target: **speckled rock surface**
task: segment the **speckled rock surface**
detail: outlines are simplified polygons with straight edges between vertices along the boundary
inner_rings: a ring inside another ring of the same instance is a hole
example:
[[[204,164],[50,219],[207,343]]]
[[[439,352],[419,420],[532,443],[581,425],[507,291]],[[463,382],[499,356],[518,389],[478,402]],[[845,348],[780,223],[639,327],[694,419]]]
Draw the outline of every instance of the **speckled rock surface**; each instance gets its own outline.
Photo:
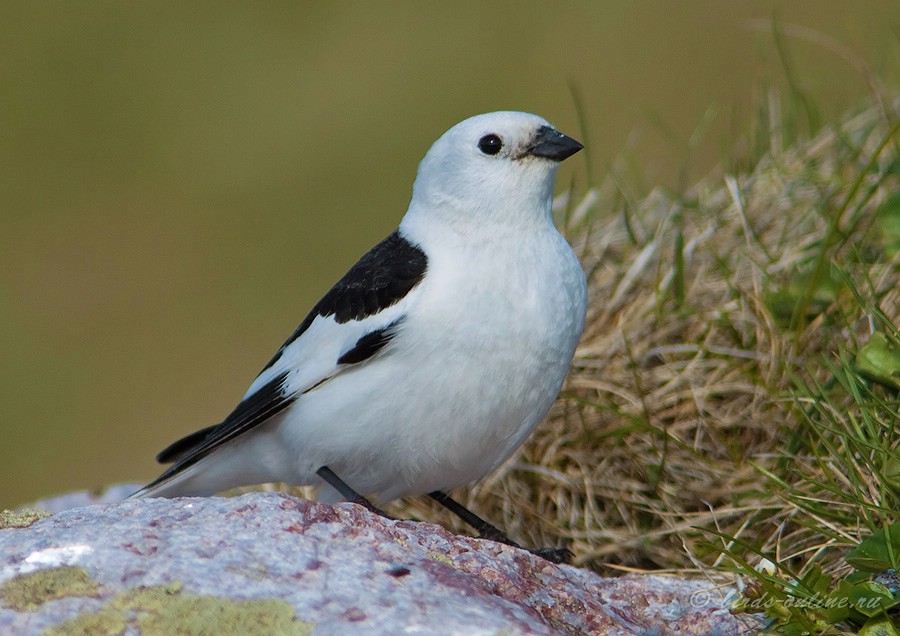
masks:
[[[709,582],[646,576],[607,578],[574,567],[553,565],[524,551],[490,542],[454,535],[436,525],[383,519],[351,504],[325,505],[274,493],[255,493],[233,498],[123,501],[70,509],[33,521],[30,526],[0,529],[0,633],[30,634],[56,627],[56,633],[161,633],[205,627],[213,633],[242,633],[255,624],[265,633],[302,634],[750,634],[758,628],[745,617],[733,617],[723,606],[728,590],[713,589]],[[45,502],[47,508],[58,509],[87,502],[75,497]]]

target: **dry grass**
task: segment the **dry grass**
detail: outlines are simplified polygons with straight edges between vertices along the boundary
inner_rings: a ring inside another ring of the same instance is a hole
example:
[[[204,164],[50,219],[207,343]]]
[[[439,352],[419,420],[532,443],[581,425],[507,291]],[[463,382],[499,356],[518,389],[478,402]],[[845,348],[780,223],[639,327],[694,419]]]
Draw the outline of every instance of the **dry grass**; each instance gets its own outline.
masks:
[[[590,194],[570,215],[571,234],[589,275],[591,301],[587,326],[564,391],[550,415],[509,463],[483,482],[455,495],[527,545],[569,545],[579,564],[605,571],[610,567],[689,570],[719,564],[716,529],[782,559],[807,559],[827,545],[851,545],[868,531],[849,505],[847,514],[816,518],[815,507],[805,510],[801,495],[822,496],[809,479],[840,480],[846,468],[816,454],[807,406],[823,407],[852,420],[853,400],[830,390],[827,405],[801,387],[817,382],[834,386],[836,369],[826,363],[843,351],[856,352],[875,327],[888,333],[900,320],[900,259],[884,250],[876,214],[897,185],[897,148],[889,138],[899,110],[873,107],[803,144],[782,151],[774,141],[752,172],[709,181],[680,197],[654,192],[637,205],[624,205],[611,183]],[[846,487],[868,490],[860,495],[886,518],[891,516],[883,487],[864,465]],[[423,498],[392,507],[397,515],[430,520],[465,531],[455,519]],[[898,454],[896,394],[884,389],[887,416],[880,453]],[[825,498],[822,509],[846,504]],[[835,280],[833,262],[848,278]]]

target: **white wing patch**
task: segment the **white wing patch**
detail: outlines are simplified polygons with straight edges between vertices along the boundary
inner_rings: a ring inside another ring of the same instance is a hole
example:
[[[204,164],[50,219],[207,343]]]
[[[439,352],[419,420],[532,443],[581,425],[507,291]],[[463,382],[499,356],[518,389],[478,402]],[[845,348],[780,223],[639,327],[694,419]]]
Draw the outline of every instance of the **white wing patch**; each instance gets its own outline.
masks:
[[[403,317],[407,312],[410,304],[415,302],[419,292],[418,288],[412,290],[400,301],[376,314],[360,320],[353,320],[339,324],[333,315],[325,317],[318,315],[300,337],[288,345],[274,364],[260,373],[250,386],[243,399],[245,400],[274,378],[284,373],[289,373],[284,385],[286,395],[299,395],[334,376],[341,371],[354,365],[338,364],[338,359],[353,348],[360,339],[371,332],[386,328]]]

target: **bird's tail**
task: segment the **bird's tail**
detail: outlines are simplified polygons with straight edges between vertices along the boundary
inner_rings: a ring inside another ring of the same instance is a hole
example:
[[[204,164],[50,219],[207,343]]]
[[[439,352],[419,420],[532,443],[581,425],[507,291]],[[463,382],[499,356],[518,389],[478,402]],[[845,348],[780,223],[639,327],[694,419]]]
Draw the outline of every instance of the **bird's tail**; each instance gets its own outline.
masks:
[[[273,466],[283,465],[272,459],[275,454],[285,452],[276,438],[270,435],[249,434],[237,444],[230,442],[216,448],[207,455],[192,461],[177,461],[155,480],[129,497],[132,498],[163,497],[163,498],[212,496],[219,492],[238,487],[278,481],[280,476],[273,473]]]
[[[212,471],[203,469],[201,461],[185,468],[176,473],[169,475],[165,473],[157,479],[128,497],[131,498],[142,498],[159,497],[163,498],[211,496],[220,491],[231,487],[228,481],[223,479]]]

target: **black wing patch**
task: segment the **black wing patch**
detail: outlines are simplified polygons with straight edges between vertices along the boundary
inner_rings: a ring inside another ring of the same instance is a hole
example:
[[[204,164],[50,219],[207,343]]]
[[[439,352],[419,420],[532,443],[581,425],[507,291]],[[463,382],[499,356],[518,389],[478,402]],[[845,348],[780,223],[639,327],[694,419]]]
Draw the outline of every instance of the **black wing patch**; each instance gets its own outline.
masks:
[[[220,425],[213,425],[197,431],[176,441],[158,453],[155,459],[159,464],[166,464],[174,462],[197,446],[216,429]]]
[[[362,257],[331,289],[317,304],[292,335],[263,369],[268,369],[280,358],[286,348],[304,333],[317,316],[327,317],[333,315],[338,323],[360,320],[378,313],[399,301],[423,279],[427,266],[427,257],[423,251],[400,235],[398,231],[394,231]]]
[[[241,402],[223,422],[218,425],[200,430],[177,441],[162,451],[157,457],[158,461],[163,462],[175,460],[177,462],[144,489],[150,488],[189,467],[207,455],[216,448],[246,431],[264,422],[290,405],[297,398],[284,394],[283,386],[288,374],[287,372],[278,376]]]
[[[370,332],[358,339],[353,348],[352,348],[339,357],[337,361],[338,364],[353,364],[361,362],[371,357],[381,349],[393,338],[396,333],[395,327],[399,324],[399,320],[381,329]]]

